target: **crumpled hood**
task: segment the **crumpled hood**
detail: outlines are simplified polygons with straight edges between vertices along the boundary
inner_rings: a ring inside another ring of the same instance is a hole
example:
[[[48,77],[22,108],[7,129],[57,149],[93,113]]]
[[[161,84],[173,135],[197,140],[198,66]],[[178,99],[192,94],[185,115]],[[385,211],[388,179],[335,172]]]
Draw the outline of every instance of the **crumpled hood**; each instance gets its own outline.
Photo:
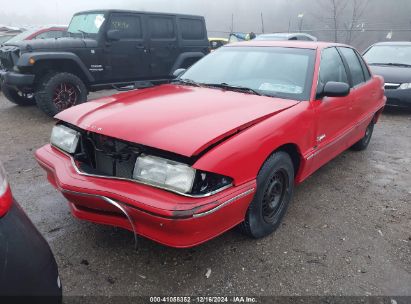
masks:
[[[260,96],[217,89],[172,85],[163,85],[157,87],[123,93],[87,102],[59,113],[56,118],[87,130],[123,140],[140,144],[190,157],[199,153],[211,145],[233,134],[295,105],[298,101]]]
[[[25,51],[53,50],[65,50],[74,48],[97,47],[97,41],[93,39],[88,39],[72,38],[66,37],[68,38],[60,38],[56,39],[54,38],[49,39],[45,39],[25,40],[8,44],[6,43],[5,45],[13,46],[17,46],[20,50]]]

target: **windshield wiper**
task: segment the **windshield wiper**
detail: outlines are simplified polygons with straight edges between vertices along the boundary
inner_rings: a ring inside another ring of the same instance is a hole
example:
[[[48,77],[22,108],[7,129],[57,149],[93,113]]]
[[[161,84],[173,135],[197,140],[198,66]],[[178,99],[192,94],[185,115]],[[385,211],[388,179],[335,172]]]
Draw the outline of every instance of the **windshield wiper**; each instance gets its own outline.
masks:
[[[86,38],[88,33],[82,30],[78,29],[79,30],[76,30],[82,34],[82,37],[83,39]]]
[[[189,79],[176,79],[172,82],[174,83],[178,83],[200,87],[203,85],[199,83],[198,83],[193,80]]]
[[[231,85],[227,83],[206,83],[205,85],[212,87],[222,88],[224,89],[235,90],[253,94],[256,95],[263,96],[267,96],[269,95],[265,95],[251,88],[242,86]]]
[[[411,64],[395,63],[371,63],[369,65],[387,66],[391,66],[406,67],[411,67]]]

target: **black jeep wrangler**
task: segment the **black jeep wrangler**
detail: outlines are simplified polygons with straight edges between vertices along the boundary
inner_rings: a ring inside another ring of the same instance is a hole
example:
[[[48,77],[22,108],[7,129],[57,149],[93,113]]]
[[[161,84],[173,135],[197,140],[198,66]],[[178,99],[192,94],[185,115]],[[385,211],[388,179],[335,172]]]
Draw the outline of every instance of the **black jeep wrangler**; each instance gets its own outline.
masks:
[[[170,81],[174,71],[180,68],[187,68],[210,51],[204,17],[197,16],[113,10],[77,12],[73,17],[67,31],[67,37],[60,38],[18,42],[10,45],[6,44],[0,47],[0,73],[1,87],[4,94],[11,102],[20,105],[29,105],[37,103],[38,107],[51,116],[74,105],[85,102],[89,91],[95,91],[112,87],[117,88],[137,83],[153,83]]]

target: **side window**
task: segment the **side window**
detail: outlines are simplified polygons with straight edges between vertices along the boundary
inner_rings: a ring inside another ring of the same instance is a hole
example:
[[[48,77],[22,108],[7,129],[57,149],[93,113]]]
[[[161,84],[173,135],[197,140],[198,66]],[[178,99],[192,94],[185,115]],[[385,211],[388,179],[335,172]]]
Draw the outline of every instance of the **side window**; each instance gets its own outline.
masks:
[[[369,81],[367,80],[371,79],[371,74],[364,60],[361,55],[359,55],[356,51],[356,54],[361,64],[363,70],[364,78],[365,76],[365,81]]]
[[[204,40],[205,38],[205,33],[204,26],[202,21],[198,19],[194,19],[182,18],[184,19],[180,19],[180,23],[182,35],[182,39],[187,40]]]
[[[353,49],[348,48],[344,47],[340,47],[339,49],[344,57],[347,63],[350,70],[352,80],[353,84],[351,85],[356,86],[364,82],[365,82],[364,74],[363,73],[363,69],[357,56]]]
[[[110,19],[108,30],[118,30],[120,33],[120,39],[137,39],[142,38],[142,33],[141,20],[140,16],[134,15],[113,14]]]
[[[336,48],[332,47],[331,48],[327,48],[322,51],[320,67],[319,82],[318,89],[322,88],[326,83],[330,81],[337,82],[343,82],[348,84],[348,79],[344,65],[342,60]]]
[[[175,37],[174,21],[172,17],[154,16],[149,18],[149,25],[151,36],[151,38],[156,39],[171,39]]]

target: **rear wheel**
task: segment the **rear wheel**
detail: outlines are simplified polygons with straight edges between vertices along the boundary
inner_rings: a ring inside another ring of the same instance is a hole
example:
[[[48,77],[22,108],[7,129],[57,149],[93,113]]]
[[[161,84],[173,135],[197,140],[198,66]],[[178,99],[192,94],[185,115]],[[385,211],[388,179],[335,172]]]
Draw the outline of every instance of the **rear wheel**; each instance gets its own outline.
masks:
[[[364,137],[352,146],[351,149],[355,151],[360,151],[365,150],[368,146],[370,142],[373,133],[374,125],[374,121],[373,119],[367,127]]]
[[[284,152],[280,151],[273,154],[264,164],[257,177],[257,191],[247,211],[244,222],[239,225],[240,230],[245,234],[254,238],[260,238],[268,235],[276,230],[285,214],[292,196],[294,185],[294,170],[292,161],[289,155]]]
[[[20,106],[28,106],[35,105],[35,101],[34,94],[23,93],[4,84],[2,84],[1,89],[1,90],[7,99],[11,102]]]
[[[53,116],[60,112],[73,106],[87,101],[87,88],[80,78],[73,74],[63,72],[65,73],[52,73],[45,76],[41,81],[35,96],[38,107],[43,111],[50,116]]]

